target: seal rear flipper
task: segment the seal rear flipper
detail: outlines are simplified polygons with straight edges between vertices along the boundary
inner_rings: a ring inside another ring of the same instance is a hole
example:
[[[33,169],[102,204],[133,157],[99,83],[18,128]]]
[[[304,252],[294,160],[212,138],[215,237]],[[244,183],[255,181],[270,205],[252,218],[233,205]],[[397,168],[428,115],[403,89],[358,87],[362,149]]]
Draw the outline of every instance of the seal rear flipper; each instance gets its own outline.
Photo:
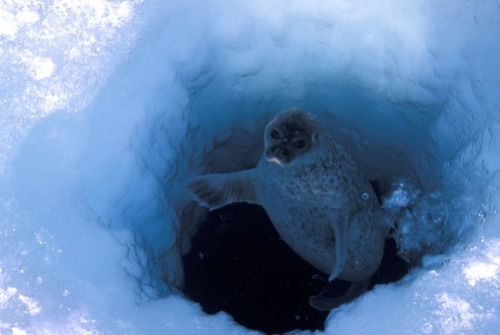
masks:
[[[310,296],[309,301],[310,306],[318,310],[330,310],[339,306],[342,304],[349,302],[353,300],[365,292],[369,284],[369,280],[361,282],[353,282],[346,294],[340,297],[336,298],[329,297],[321,294],[320,295]]]
[[[335,258],[331,273],[329,277],[329,281],[331,281],[337,277],[341,272],[344,267],[346,259],[347,249],[347,229],[348,231],[346,216],[342,214],[342,210],[339,209],[335,210],[331,210],[330,215],[331,220],[332,218],[332,226],[335,236]]]
[[[187,183],[187,187],[193,195],[198,203],[211,209],[216,209],[234,202],[243,202],[256,203],[256,198],[255,194],[252,169],[237,172],[221,174],[212,174],[200,176],[188,179]]]

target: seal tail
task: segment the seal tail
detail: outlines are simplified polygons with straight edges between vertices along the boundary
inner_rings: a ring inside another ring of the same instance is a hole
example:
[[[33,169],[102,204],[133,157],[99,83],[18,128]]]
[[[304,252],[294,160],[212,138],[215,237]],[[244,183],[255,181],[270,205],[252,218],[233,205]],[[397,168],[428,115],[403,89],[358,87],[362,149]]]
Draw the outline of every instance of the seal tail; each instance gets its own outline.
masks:
[[[320,295],[311,296],[309,299],[310,306],[318,310],[330,310],[339,306],[343,304],[353,300],[365,292],[369,284],[369,280],[361,282],[353,282],[346,294],[340,297],[336,298],[328,297],[320,294]]]

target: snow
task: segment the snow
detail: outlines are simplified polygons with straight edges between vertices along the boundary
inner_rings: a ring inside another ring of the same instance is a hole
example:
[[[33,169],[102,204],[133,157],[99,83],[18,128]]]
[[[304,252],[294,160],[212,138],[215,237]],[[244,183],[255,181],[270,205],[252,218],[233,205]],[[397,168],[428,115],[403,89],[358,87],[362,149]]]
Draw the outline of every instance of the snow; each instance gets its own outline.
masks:
[[[48,3],[18,0],[0,3],[0,236],[0,334],[252,334],[223,313],[207,317],[198,305],[182,298],[179,291],[183,278],[180,258],[205,211],[192,203],[182,184],[187,177],[208,172],[227,172],[253,166],[260,153],[262,127],[273,114],[286,107],[303,107],[315,113],[354,156],[371,179],[398,178],[387,204],[399,217],[398,243],[405,257],[422,261],[401,282],[378,286],[352,303],[330,312],[324,334],[362,334],[368,332],[390,334],[496,334],[500,329],[500,219],[495,206],[500,200],[500,114],[499,5],[497,1],[411,2],[385,1],[254,1],[242,4],[219,0],[201,3],[194,1],[55,1]]]

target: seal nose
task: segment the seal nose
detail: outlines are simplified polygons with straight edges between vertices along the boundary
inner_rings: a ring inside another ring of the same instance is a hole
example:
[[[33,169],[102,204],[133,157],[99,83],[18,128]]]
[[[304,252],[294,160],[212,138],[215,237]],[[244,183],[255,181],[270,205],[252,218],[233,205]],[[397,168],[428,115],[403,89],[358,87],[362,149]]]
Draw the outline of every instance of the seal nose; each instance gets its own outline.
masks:
[[[284,155],[285,154],[285,150],[282,148],[281,147],[277,147],[274,151],[274,154],[278,157],[280,157]]]

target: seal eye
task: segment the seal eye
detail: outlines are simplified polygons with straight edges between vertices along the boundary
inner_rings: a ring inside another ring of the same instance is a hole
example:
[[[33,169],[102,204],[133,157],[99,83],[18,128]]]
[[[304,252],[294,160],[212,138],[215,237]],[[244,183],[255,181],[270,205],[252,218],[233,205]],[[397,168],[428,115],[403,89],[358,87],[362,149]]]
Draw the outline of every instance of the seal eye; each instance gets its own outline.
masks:
[[[296,140],[298,141],[294,141],[293,144],[296,148],[301,149],[305,148],[306,144],[307,143],[303,140]]]
[[[280,139],[280,137],[281,137],[279,132],[275,129],[273,130],[272,130],[270,134],[271,138],[275,139],[277,139],[275,140]]]

